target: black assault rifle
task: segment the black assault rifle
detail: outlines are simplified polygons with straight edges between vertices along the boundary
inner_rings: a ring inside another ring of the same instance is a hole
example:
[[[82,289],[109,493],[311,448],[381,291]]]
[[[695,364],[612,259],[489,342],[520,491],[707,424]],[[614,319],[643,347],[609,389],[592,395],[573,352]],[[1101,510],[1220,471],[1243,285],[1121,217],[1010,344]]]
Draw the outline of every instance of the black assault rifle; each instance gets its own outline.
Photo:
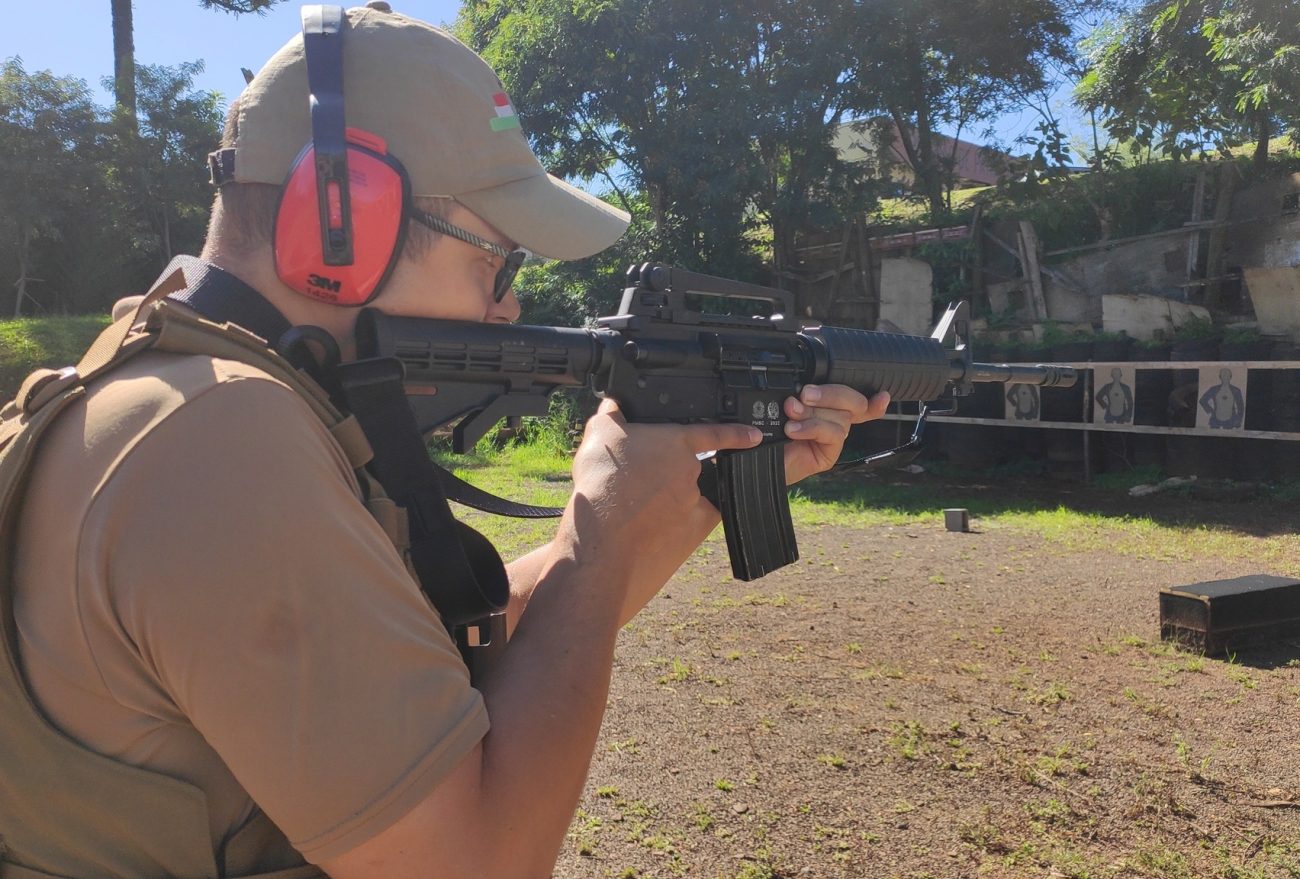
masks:
[[[788,507],[783,452],[784,399],[808,384],[844,384],[868,395],[887,390],[894,401],[928,402],[972,394],[974,382],[1007,382],[1057,387],[1073,386],[1076,371],[1060,365],[1008,366],[972,362],[967,303],[951,304],[930,338],[826,326],[801,327],[793,314],[792,293],[653,264],[632,267],[618,313],[590,329],[505,325],[389,316],[370,308],[362,312],[356,329],[360,358],[395,358],[403,366],[406,394],[423,433],[454,423],[453,450],[464,453],[503,417],[547,414],[549,396],[559,388],[589,386],[599,395],[616,398],[629,422],[726,422],[753,425],[763,433],[763,443],[751,450],[721,451],[704,462],[700,490],[721,510],[734,576],[749,581],[799,559]],[[771,313],[757,316],[701,313],[689,294],[764,302]],[[910,443],[852,463],[877,466],[918,448],[928,409],[923,406]]]

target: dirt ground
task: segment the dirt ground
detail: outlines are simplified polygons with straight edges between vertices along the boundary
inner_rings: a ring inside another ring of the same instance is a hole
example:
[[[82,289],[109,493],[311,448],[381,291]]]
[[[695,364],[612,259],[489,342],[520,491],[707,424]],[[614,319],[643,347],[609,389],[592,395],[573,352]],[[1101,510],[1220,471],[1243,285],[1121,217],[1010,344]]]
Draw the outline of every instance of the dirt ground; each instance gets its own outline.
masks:
[[[1211,556],[1170,560],[1108,552],[1104,545],[1079,550],[976,518],[973,533],[950,533],[931,523],[856,530],[827,526],[799,531],[802,561],[751,584],[730,579],[724,545],[692,561],[621,636],[609,709],[584,797],[555,875],[559,877],[1009,877],[1300,877],[1300,640],[1217,660],[1175,650],[1158,640],[1157,593],[1163,587],[1272,571]],[[1300,513],[1250,502],[1156,497],[1138,511],[1125,496],[1050,485],[967,488],[973,501],[1073,494],[1071,506],[1146,512],[1171,520],[1215,522],[1256,536],[1296,528]]]

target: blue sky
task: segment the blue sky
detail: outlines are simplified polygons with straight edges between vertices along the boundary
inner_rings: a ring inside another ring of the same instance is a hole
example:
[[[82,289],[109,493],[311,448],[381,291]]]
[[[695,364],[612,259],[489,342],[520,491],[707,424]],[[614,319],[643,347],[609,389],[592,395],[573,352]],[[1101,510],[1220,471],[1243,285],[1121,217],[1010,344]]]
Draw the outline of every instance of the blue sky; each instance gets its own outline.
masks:
[[[195,84],[200,88],[218,92],[228,101],[243,89],[241,66],[255,70],[300,29],[300,2],[282,2],[263,15],[237,16],[201,8],[197,0],[134,0],[134,35],[137,63],[176,65],[185,61],[203,60],[206,68]],[[113,72],[110,0],[6,0],[5,25],[0,31],[0,58],[21,57],[26,71],[49,70],[58,75],[71,75],[85,80],[97,91],[99,104],[108,104],[108,94],[98,83]],[[437,24],[451,24],[461,4],[456,0],[392,0],[396,11]]]
[[[284,0],[264,15],[234,16],[224,12],[202,9],[197,0],[134,0],[134,31],[137,63],[176,65],[185,61],[203,60],[206,70],[196,80],[197,88],[219,92],[227,102],[243,90],[241,66],[255,70],[300,28],[300,0]],[[27,71],[46,70],[83,79],[95,90],[99,104],[110,104],[109,92],[102,87],[101,80],[112,73],[113,62],[109,0],[6,0],[5,26],[0,32],[0,59],[20,56]],[[398,12],[438,24],[452,24],[460,6],[459,0],[391,0]],[[996,138],[1015,153],[1026,150],[1013,144],[1016,137],[1032,131],[1037,118],[1031,111],[997,120]],[[1075,114],[1066,112],[1068,128],[1082,135],[1085,127]],[[1052,100],[1060,113],[1069,94],[1062,92]],[[963,132],[968,139],[978,132]]]

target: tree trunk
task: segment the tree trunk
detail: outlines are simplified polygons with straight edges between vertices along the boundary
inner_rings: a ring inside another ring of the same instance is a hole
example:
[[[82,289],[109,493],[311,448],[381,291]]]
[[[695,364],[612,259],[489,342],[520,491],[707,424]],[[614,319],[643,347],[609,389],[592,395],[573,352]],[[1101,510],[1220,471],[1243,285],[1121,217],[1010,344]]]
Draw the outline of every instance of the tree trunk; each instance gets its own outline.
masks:
[[[929,206],[931,221],[937,223],[945,212],[942,180],[936,169],[932,146],[932,134],[929,129],[929,119],[924,110],[918,111],[916,131],[918,143],[912,144],[910,128],[901,110],[891,107],[890,114],[899,133],[899,140],[915,175],[914,189],[924,196]]]
[[[24,225],[19,252],[19,276],[15,285],[16,289],[16,297],[14,313],[14,318],[22,318],[22,306],[27,295],[26,291],[31,235],[31,230],[29,226]]]
[[[1256,146],[1253,156],[1253,167],[1257,170],[1262,170],[1267,164],[1271,126],[1270,114],[1266,104],[1256,109]]]
[[[117,106],[124,112],[134,128],[136,124],[136,99],[133,30],[133,15],[132,0],[111,0],[112,30],[114,57],[114,95]]]

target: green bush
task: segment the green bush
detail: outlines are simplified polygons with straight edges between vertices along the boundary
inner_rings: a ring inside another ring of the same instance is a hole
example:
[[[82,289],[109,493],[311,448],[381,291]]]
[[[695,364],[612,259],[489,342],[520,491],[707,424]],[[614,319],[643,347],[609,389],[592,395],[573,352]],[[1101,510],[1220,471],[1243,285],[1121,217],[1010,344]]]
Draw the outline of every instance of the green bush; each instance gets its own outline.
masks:
[[[1261,341],[1263,337],[1256,328],[1250,327],[1230,327],[1224,331],[1222,341],[1226,344],[1234,345],[1249,344]]]
[[[1208,341],[1217,340],[1220,336],[1221,332],[1219,328],[1215,326],[1211,320],[1206,318],[1192,317],[1178,327],[1173,336],[1174,340],[1179,342]]]

